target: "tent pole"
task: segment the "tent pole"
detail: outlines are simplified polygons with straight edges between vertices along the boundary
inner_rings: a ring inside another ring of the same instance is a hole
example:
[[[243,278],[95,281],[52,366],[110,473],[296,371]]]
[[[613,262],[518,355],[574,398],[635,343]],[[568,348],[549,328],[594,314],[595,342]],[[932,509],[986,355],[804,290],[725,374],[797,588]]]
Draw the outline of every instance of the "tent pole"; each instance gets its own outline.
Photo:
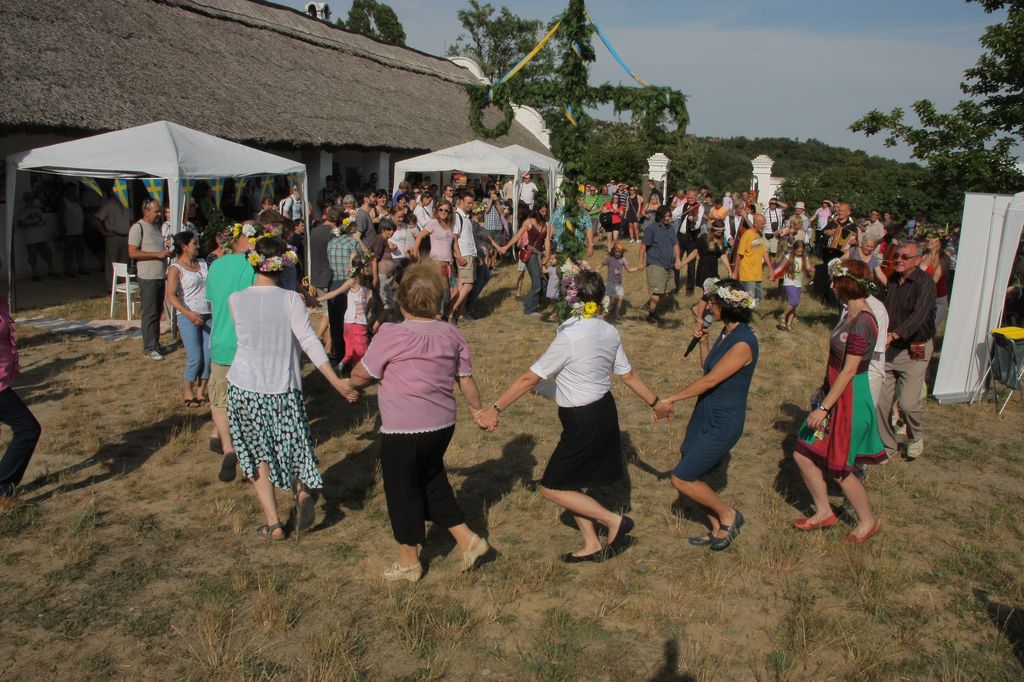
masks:
[[[8,277],[8,302],[9,312],[13,315],[16,311],[16,288],[14,254],[14,222],[16,201],[17,165],[13,160],[7,160],[6,197],[5,215]]]
[[[302,219],[305,226],[304,244],[305,242],[305,273],[306,277],[310,277],[311,260],[310,219],[309,221],[310,210],[308,200],[308,172],[302,172],[302,185],[303,213]]]

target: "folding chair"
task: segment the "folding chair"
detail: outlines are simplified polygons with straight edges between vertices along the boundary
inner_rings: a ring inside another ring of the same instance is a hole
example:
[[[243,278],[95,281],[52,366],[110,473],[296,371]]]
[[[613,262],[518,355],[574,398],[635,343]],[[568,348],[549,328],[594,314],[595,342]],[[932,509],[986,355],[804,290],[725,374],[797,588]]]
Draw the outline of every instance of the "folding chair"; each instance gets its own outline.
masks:
[[[110,303],[110,315],[112,320],[114,315],[115,299],[117,294],[124,294],[126,299],[126,314],[127,320],[131,321],[134,311],[134,302],[132,299],[133,295],[138,295],[139,291],[139,286],[133,280],[135,279],[133,275],[128,272],[128,263],[120,263],[114,262],[112,265],[113,274],[112,279]],[[124,281],[119,283],[119,279]]]
[[[989,365],[980,385],[984,386],[987,378],[991,374],[993,380],[997,381],[1009,389],[1009,393],[999,409],[998,414],[1002,414],[1012,397],[1015,391],[1019,394],[1024,405],[1024,389],[1022,389],[1022,378],[1024,378],[1024,328],[1018,327],[1004,327],[992,330],[993,344]]]

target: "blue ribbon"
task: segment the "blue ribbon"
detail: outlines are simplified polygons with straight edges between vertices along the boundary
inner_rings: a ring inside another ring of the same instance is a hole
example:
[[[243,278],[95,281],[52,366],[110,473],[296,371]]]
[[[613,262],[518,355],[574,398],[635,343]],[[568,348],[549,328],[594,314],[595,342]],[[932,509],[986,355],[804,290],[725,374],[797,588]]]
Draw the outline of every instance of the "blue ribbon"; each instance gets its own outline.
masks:
[[[585,10],[587,16],[599,37],[609,52],[627,74],[637,82],[642,85],[649,88],[650,84],[638,77],[626,63],[622,59],[610,43],[599,26],[590,14],[588,10]]]

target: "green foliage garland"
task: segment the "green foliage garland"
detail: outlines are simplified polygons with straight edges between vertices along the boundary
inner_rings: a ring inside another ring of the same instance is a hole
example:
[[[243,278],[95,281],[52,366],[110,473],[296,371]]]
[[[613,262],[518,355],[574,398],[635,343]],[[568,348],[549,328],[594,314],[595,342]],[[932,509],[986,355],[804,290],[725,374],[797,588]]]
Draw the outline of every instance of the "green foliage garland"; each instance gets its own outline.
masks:
[[[585,159],[593,124],[584,114],[585,109],[611,103],[616,113],[630,111],[645,140],[653,144],[661,144],[684,137],[689,120],[685,94],[667,87],[628,87],[607,83],[594,87],[588,83],[589,65],[596,57],[592,43],[593,30],[586,17],[583,0],[570,0],[554,43],[561,49],[561,59],[555,79],[547,81],[529,81],[520,75],[493,87],[486,85],[467,85],[470,103],[470,125],[475,134],[484,138],[493,138],[508,134],[514,115],[510,101],[552,113],[545,117],[552,134],[554,155],[562,162],[565,180],[560,190],[567,206],[575,206],[579,180],[585,177]],[[483,110],[492,103],[501,107],[504,117],[497,126],[488,129],[483,122]],[[570,107],[579,125],[572,125],[563,114]],[[553,49],[551,43],[543,49]],[[670,132],[666,124],[674,126]]]

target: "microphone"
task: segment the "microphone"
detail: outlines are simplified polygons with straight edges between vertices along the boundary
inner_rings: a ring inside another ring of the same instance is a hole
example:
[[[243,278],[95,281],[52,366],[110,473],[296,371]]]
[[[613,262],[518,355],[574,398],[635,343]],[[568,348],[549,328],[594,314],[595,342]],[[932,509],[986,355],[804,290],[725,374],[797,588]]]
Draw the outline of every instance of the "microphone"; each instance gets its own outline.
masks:
[[[707,330],[714,321],[713,315],[709,312],[706,312],[701,321],[702,328]],[[699,338],[695,335],[691,340],[684,354],[685,359],[696,347],[699,343]]]

